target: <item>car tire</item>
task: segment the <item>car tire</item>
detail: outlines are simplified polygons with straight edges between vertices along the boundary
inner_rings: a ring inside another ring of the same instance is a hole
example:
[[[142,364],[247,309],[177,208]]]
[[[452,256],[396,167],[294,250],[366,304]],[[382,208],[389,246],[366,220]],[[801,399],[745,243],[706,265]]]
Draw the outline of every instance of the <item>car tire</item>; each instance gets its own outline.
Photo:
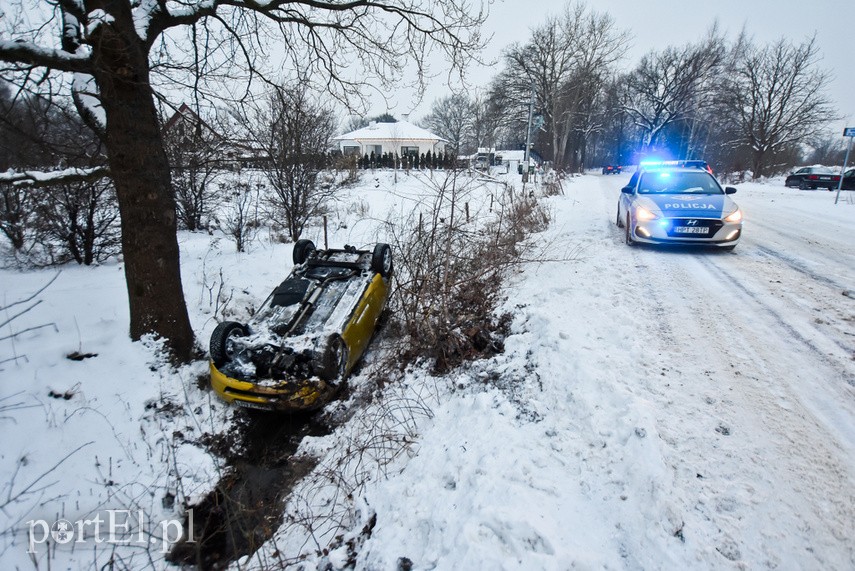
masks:
[[[727,251],[733,251],[736,247],[736,245],[728,245],[730,246],[725,246],[721,247],[722,250]]]
[[[317,375],[323,380],[329,382],[339,382],[345,379],[347,371],[347,366],[349,355],[347,347],[343,339],[338,335],[334,335],[330,339],[322,358],[322,362]]]
[[[375,245],[372,256],[371,267],[372,271],[380,274],[381,276],[386,277],[390,276],[393,272],[392,251],[390,245],[383,243],[379,243]]]
[[[799,183],[798,188],[801,190],[806,190],[808,189],[808,185],[807,184],[804,180],[800,180]]]
[[[631,220],[628,212],[625,223],[625,243],[630,246],[634,245],[634,241],[631,234]]]
[[[616,224],[618,228],[623,228],[623,223],[622,219],[620,215],[620,208],[618,204],[616,219]]]
[[[242,337],[248,335],[248,330],[246,326],[240,323],[232,321],[225,321],[217,325],[212,333],[209,346],[209,350],[212,362],[218,367],[232,360],[234,356],[230,341],[231,337]]]
[[[292,254],[292,258],[294,265],[299,265],[304,263],[316,249],[315,245],[311,240],[305,239],[300,239],[295,243]]]

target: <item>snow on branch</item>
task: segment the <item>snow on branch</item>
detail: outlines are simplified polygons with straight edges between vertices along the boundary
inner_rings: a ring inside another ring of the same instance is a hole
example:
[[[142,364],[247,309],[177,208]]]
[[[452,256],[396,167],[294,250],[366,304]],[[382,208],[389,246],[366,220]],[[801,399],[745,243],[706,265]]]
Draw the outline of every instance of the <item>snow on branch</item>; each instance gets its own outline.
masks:
[[[103,139],[106,133],[106,113],[101,102],[99,89],[94,79],[91,75],[75,73],[72,83],[72,98],[80,116],[83,120],[97,135]]]
[[[0,174],[0,182],[17,186],[40,187],[66,183],[97,180],[109,176],[109,170],[105,165],[91,168],[70,168],[62,170],[45,172],[41,171],[26,171],[18,172],[11,170]]]
[[[40,46],[31,42],[19,40],[0,40],[0,61],[36,66],[41,66],[62,71],[91,73],[92,64],[88,48],[81,48],[75,53]]]
[[[96,9],[88,14],[88,23],[86,29],[86,38],[93,36],[98,27],[112,23],[116,20],[109,14],[101,9]]]

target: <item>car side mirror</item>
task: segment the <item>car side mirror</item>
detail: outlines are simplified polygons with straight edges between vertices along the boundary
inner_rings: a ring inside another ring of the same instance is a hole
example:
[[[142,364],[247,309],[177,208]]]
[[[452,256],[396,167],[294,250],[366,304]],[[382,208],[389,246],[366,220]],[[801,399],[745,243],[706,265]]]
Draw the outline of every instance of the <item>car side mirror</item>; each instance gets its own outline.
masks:
[[[734,194],[737,192],[737,188],[733,187],[725,187],[725,194]]]
[[[628,194],[633,194],[633,188],[630,186],[626,186],[621,189],[622,194],[623,193]]]

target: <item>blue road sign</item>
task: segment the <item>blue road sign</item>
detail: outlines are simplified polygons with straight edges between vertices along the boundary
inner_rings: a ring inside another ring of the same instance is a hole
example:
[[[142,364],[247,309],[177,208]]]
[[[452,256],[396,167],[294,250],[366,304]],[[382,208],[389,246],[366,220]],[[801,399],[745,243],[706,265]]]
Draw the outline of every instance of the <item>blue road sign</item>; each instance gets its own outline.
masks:
[[[844,137],[855,137],[855,127],[844,128]]]

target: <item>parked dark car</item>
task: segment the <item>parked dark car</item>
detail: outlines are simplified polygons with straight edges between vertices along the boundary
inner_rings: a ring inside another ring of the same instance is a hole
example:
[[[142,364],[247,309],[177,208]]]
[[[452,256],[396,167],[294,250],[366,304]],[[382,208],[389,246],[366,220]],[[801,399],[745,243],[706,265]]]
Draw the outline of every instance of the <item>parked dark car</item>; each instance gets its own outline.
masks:
[[[843,179],[842,190],[855,190],[855,168],[851,168],[846,170],[844,174]]]
[[[620,174],[622,171],[622,166],[618,165],[606,165],[602,167],[602,175],[615,174]]]
[[[830,190],[836,189],[840,180],[840,175],[833,174],[832,170],[826,167],[815,167],[803,167],[788,175],[785,181],[785,186],[790,187],[797,187],[802,190],[812,189],[814,190],[820,187]]]

